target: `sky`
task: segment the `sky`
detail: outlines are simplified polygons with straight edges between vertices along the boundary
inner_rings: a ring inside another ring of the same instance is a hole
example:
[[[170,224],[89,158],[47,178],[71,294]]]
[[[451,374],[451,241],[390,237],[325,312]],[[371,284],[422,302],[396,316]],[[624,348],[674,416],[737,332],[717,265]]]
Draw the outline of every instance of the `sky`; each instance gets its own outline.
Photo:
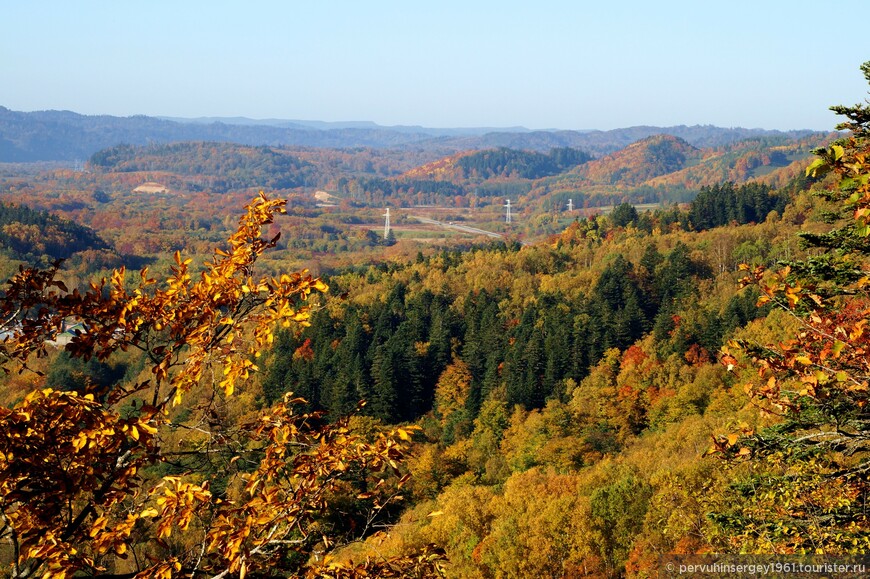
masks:
[[[609,129],[640,125],[698,125],[776,129],[832,129],[839,120],[827,107],[865,101],[869,88],[858,67],[870,57],[870,37],[862,30],[870,15],[868,0],[689,0],[532,1],[418,0],[207,0],[43,0],[31,2],[5,0],[0,38],[0,106],[20,111],[55,109],[94,114],[188,117],[210,116],[340,121],[372,121],[382,125],[420,125],[430,127],[524,127],[532,129]]]

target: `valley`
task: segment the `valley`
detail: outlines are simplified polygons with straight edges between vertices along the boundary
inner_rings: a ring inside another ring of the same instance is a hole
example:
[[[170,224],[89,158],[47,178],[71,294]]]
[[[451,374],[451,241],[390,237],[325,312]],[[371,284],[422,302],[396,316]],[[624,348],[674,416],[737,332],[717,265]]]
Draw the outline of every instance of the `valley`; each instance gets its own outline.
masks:
[[[698,127],[670,131],[695,135],[696,143],[650,128],[573,136],[590,148],[544,147],[559,135],[524,132],[439,137],[433,145],[319,147],[200,141],[111,146],[94,152],[85,162],[4,163],[0,168],[0,276],[9,280],[3,302],[8,366],[27,361],[21,374],[7,374],[0,391],[8,422],[82,400],[81,419],[103,425],[60,440],[101,465],[116,447],[89,437],[121,436],[143,481],[169,490],[153,503],[144,497],[136,523],[157,533],[133,539],[119,518],[112,529],[84,523],[74,532],[186,566],[204,540],[186,527],[194,513],[226,542],[242,527],[253,547],[281,555],[285,570],[312,569],[323,540],[297,530],[309,526],[330,537],[331,561],[348,569],[374,558],[426,576],[643,576],[656,570],[661,554],[799,551],[814,545],[838,553],[844,541],[867,541],[867,532],[856,518],[865,488],[836,469],[863,461],[864,453],[825,465],[767,450],[771,434],[791,418],[773,411],[793,403],[790,395],[771,387],[788,376],[817,388],[850,380],[846,365],[824,370],[825,359],[859,352],[864,334],[823,304],[841,299],[827,277],[833,269],[862,286],[825,247],[849,247],[832,234],[832,214],[848,236],[855,234],[832,192],[843,184],[816,171],[812,152],[842,134],[752,135]],[[808,324],[843,324],[837,343],[795,349],[788,346],[805,313],[812,308]],[[846,488],[842,521],[820,528],[812,522],[827,512]],[[232,565],[248,556],[231,550],[209,556],[210,565]],[[796,490],[776,485],[786,467],[801,480]],[[136,486],[128,474],[102,470],[99,476]],[[740,494],[750,484],[772,485],[765,495]],[[483,147],[494,139],[524,144],[529,148]],[[35,441],[27,442],[52,457],[51,440]],[[128,561],[111,558],[116,573],[134,569]],[[186,496],[190,507],[167,507],[176,496]],[[825,404],[806,387],[800,400]],[[289,494],[284,480],[306,481]],[[627,133],[639,138],[623,146],[614,144]],[[822,276],[802,287],[799,276]],[[796,500],[783,514],[780,498]],[[91,565],[73,554],[69,565]]]

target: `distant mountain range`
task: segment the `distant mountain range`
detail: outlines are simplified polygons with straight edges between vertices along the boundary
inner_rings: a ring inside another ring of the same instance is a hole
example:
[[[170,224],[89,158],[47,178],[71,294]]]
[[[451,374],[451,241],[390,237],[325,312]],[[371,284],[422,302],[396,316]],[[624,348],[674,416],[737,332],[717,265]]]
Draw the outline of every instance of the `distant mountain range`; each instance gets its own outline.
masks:
[[[795,138],[812,135],[814,131],[804,130],[783,132],[759,129],[725,128],[710,126],[685,126],[663,127],[642,126],[606,131],[530,130],[519,127],[503,128],[465,128],[443,129],[409,126],[386,127],[369,122],[336,123],[272,119],[256,120],[237,117],[221,118],[174,119],[144,116],[118,117],[105,115],[89,116],[67,111],[19,112],[0,106],[0,162],[71,161],[88,159],[94,152],[123,143],[134,145],[188,141],[232,142],[249,145],[322,147],[329,148],[413,148],[448,152],[501,147],[545,152],[557,147],[580,148],[596,156],[607,155],[643,138],[658,134],[674,135],[695,147],[718,147],[748,138],[781,136]]]
[[[161,119],[182,123],[207,124],[219,123],[236,125],[259,126],[268,126],[306,130],[312,129],[323,130],[350,129],[373,130],[388,130],[402,133],[421,134],[436,136],[457,136],[480,135],[496,132],[514,132],[527,133],[532,131],[524,127],[501,127],[439,128],[425,127],[417,125],[411,126],[401,125],[385,126],[369,121],[351,121],[335,122],[303,120],[259,119],[252,119],[245,117],[200,117],[194,118],[172,117],[156,117]]]

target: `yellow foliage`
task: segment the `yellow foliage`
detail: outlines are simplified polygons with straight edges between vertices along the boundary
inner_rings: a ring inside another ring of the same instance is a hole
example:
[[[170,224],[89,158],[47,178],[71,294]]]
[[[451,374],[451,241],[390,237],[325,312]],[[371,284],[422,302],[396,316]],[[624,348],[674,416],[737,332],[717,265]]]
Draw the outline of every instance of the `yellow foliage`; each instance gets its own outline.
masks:
[[[46,270],[24,269],[9,282],[0,305],[0,320],[19,320],[12,338],[0,344],[1,359],[26,368],[33,358],[46,355],[46,344],[59,334],[66,319],[74,319],[85,327],[65,348],[72,356],[102,360],[127,349],[141,350],[149,368],[132,384],[106,389],[93,385],[84,393],[40,390],[35,379],[30,393],[13,408],[0,407],[0,504],[6,535],[18,557],[10,563],[14,576],[61,576],[101,574],[109,563],[143,577],[256,572],[286,559],[287,552],[328,548],[332,540],[316,521],[328,508],[330,499],[343,493],[359,494],[346,479],[364,471],[372,520],[395,498],[406,479],[392,479],[410,441],[412,428],[374,434],[370,442],[350,433],[346,421],[321,427],[320,416],[295,413],[300,400],[292,398],[233,423],[227,417],[243,418],[243,412],[226,404],[226,397],[258,386],[252,379],[258,367],[252,360],[272,342],[275,327],[287,324],[306,325],[309,315],[308,297],[328,288],[305,271],[255,279],[253,269],[259,256],[276,242],[260,239],[264,229],[285,204],[261,195],[249,205],[226,249],[218,249],[200,274],[190,270],[192,261],[176,252],[169,276],[161,282],[142,269],[137,286],[129,288],[122,268],[84,292],[70,291],[56,278],[57,266]],[[204,466],[200,475],[154,477],[146,473],[179,456],[195,458]],[[439,554],[429,550],[414,560],[365,563],[366,572],[405,567],[437,572]],[[227,494],[212,494],[210,478],[218,475],[226,482]],[[334,576],[353,576],[353,567],[334,567]],[[183,415],[187,420],[172,425],[169,418]]]

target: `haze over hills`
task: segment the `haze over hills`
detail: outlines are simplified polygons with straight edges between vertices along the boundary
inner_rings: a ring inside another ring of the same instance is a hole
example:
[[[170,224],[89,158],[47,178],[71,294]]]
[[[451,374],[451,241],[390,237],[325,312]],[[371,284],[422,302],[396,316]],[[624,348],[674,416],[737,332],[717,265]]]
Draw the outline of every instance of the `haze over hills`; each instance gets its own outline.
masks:
[[[122,143],[137,145],[183,141],[214,141],[256,145],[343,148],[369,147],[376,148],[412,148],[445,152],[500,147],[526,150],[545,151],[559,147],[581,148],[595,156],[607,155],[637,140],[657,134],[666,134],[678,137],[695,147],[714,147],[753,137],[785,136],[795,138],[814,134],[810,130],[783,131],[705,126],[650,127],[642,126],[607,131],[525,130],[516,127],[501,129],[434,129],[422,127],[383,127],[370,122],[338,123],[267,120],[259,121],[238,118],[216,119],[209,118],[180,121],[140,115],[128,117],[82,115],[68,111],[19,112],[0,106],[0,162],[69,161],[87,158],[97,151]]]
[[[328,130],[341,129],[362,129],[366,130],[383,129],[406,133],[416,133],[439,136],[479,135],[495,132],[532,132],[526,127],[471,127],[445,128],[425,127],[418,125],[396,125],[388,126],[380,125],[371,121],[337,121],[266,119],[253,119],[245,117],[198,117],[194,118],[174,117],[156,117],[161,119],[180,123],[207,124],[219,123],[236,125],[255,126],[270,126],[286,128]]]
[[[0,201],[0,568],[11,577],[343,577],[640,579],[685,571],[726,578],[737,571],[864,576],[870,537],[870,67],[865,34],[842,24],[866,11],[867,0],[795,7],[795,2],[754,2],[749,12],[726,2],[342,3],[265,1],[254,4],[191,2],[6,2],[0,48]]]
[[[596,156],[581,148],[561,147],[544,152],[502,147],[464,150],[409,148],[333,148],[256,146],[214,141],[193,141],[139,145],[118,145],[103,149],[88,158],[88,167],[93,173],[122,175],[132,188],[146,181],[160,180],[173,191],[223,193],[248,189],[279,191],[284,195],[304,195],[320,189],[358,206],[391,204],[400,206],[431,205],[446,207],[468,207],[492,202],[493,198],[510,197],[532,211],[539,204],[546,210],[566,204],[569,199],[592,208],[623,202],[641,203],[680,202],[690,201],[701,187],[726,182],[742,184],[755,180],[779,188],[803,173],[814,151],[834,135],[818,133],[801,138],[770,136],[746,139],[715,147],[697,147],[679,137],[662,133],[643,138],[609,154]]]

